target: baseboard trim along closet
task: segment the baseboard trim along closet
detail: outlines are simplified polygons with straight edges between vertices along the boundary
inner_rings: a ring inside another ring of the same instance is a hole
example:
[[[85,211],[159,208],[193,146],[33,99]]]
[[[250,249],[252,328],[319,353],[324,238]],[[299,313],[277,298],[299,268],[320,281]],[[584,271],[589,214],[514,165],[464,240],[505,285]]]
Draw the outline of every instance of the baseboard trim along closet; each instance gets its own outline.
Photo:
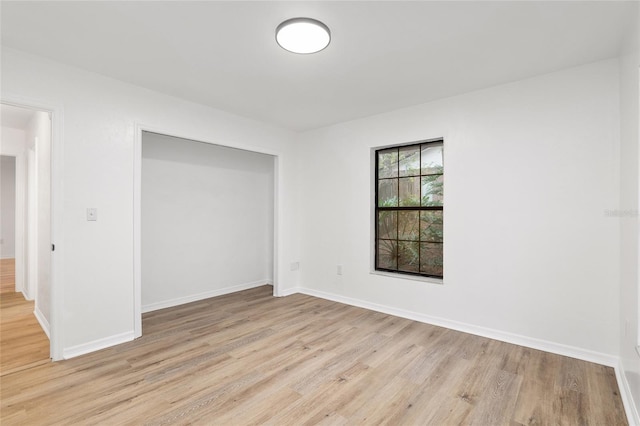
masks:
[[[144,313],[180,305],[218,296],[249,289],[265,285],[270,285],[273,283],[268,279],[265,279],[226,287],[192,295],[177,298],[159,302],[157,302],[142,306],[142,313]]]
[[[36,306],[33,313],[40,325],[47,337],[50,339],[50,325],[49,323],[37,306]]]
[[[134,331],[127,331],[129,332],[122,333],[104,338],[95,340],[94,341],[66,348],[63,351],[63,359],[69,359],[113,346],[134,340]]]

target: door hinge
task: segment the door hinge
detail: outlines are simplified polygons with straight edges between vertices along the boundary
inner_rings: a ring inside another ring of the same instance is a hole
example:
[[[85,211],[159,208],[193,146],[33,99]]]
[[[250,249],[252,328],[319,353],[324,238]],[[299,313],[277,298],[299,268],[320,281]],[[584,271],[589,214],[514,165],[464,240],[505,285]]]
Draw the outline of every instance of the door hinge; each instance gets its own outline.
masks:
[[[55,251],[55,244],[52,244],[51,247],[51,251]]]

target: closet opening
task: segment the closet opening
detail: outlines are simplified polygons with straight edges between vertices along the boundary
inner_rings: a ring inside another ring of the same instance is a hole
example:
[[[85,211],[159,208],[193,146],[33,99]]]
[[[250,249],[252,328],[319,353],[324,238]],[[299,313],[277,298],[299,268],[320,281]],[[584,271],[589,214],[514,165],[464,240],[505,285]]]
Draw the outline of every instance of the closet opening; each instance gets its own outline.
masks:
[[[276,257],[274,240],[275,216],[275,184],[277,156],[146,131],[141,131],[140,145],[139,216],[139,256],[140,314],[265,285],[273,285]]]

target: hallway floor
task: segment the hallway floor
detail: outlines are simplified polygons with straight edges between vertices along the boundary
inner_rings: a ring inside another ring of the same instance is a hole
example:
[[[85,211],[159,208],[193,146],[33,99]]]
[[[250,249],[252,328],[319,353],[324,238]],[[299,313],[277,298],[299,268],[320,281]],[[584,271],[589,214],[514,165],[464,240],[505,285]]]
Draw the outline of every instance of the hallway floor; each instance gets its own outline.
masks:
[[[48,339],[34,315],[34,302],[26,300],[21,292],[14,292],[15,284],[13,262],[7,262],[14,259],[3,259],[1,263],[2,290],[0,294],[0,378],[31,367],[49,362],[50,347]]]
[[[13,293],[15,290],[15,259],[0,259],[0,293]]]

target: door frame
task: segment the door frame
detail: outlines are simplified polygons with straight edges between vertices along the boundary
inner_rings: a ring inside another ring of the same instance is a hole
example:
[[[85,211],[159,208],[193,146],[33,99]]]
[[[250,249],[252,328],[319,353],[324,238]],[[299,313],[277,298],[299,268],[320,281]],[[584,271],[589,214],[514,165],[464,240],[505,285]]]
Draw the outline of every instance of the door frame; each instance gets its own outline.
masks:
[[[273,252],[273,296],[278,297],[283,296],[280,286],[280,271],[278,267],[279,253],[283,239],[279,234],[279,213],[281,209],[281,199],[279,195],[280,176],[282,171],[281,153],[261,147],[253,146],[227,141],[212,140],[208,135],[189,134],[183,130],[154,126],[135,122],[133,164],[133,260],[134,266],[133,270],[134,292],[134,338],[142,337],[142,285],[141,262],[141,234],[142,222],[141,218],[142,200],[141,186],[142,174],[142,138],[143,132],[147,132],[225,147],[238,149],[256,153],[269,155],[273,157]]]
[[[51,118],[51,153],[50,157],[51,165],[50,181],[51,189],[50,197],[51,209],[51,241],[55,246],[55,250],[51,254],[50,289],[50,315],[49,322],[50,356],[53,361],[63,360],[63,317],[64,287],[62,286],[64,246],[63,225],[63,131],[64,116],[63,106],[40,99],[35,99],[11,94],[1,93],[0,98],[0,103],[7,105],[49,113]]]
[[[26,152],[27,178],[26,207],[26,229],[30,231],[26,233],[26,242],[27,250],[25,258],[31,260],[27,266],[28,270],[27,275],[28,279],[25,283],[25,287],[33,291],[33,299],[37,298],[37,267],[38,263],[37,236],[38,229],[37,213],[37,200],[37,149],[38,141],[36,136],[36,141],[34,149],[25,146]]]

